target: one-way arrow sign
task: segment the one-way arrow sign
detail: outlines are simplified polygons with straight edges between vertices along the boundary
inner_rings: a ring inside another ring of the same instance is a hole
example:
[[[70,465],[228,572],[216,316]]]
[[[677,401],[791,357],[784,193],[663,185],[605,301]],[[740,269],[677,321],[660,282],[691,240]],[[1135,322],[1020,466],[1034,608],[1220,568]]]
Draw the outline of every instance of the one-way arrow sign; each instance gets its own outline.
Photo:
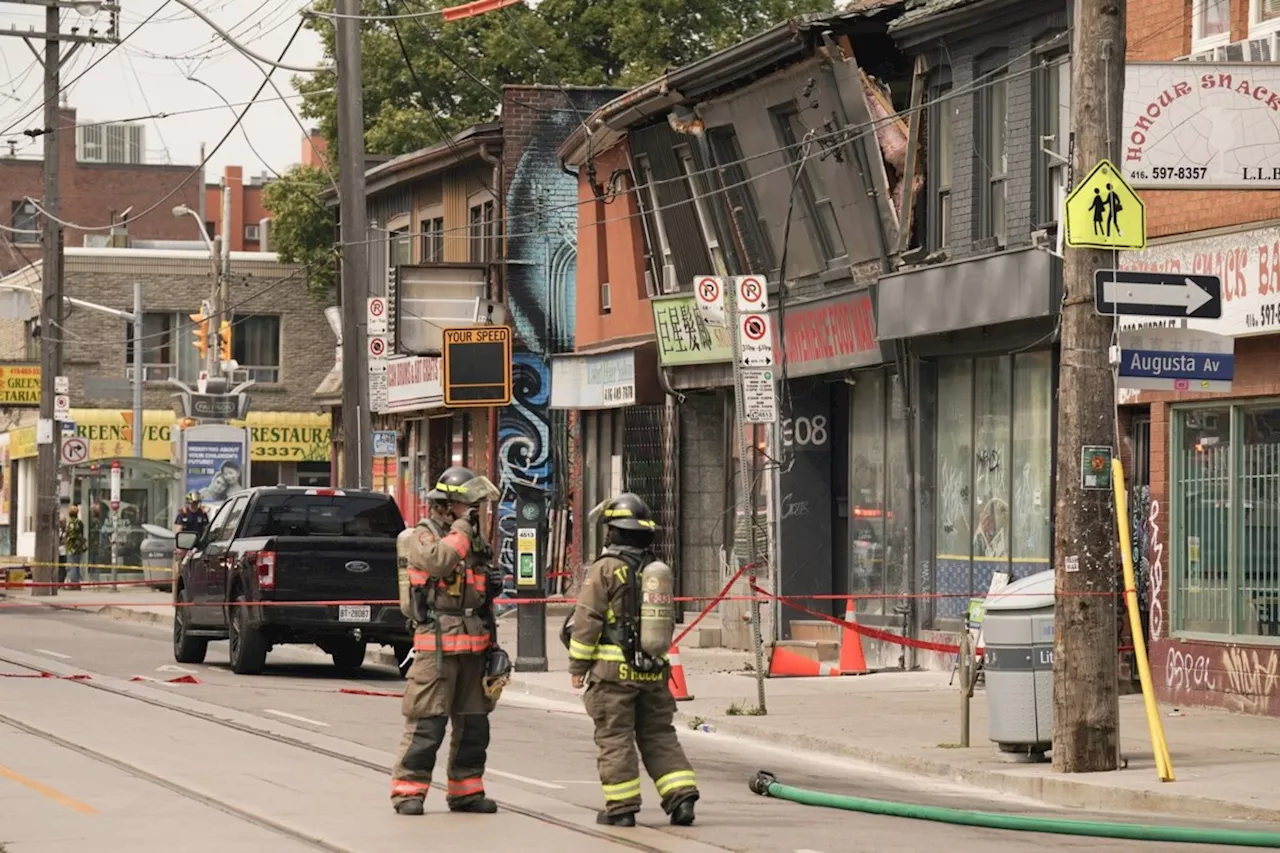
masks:
[[[1222,314],[1221,279],[1215,276],[1189,275],[1174,272],[1162,273],[1116,270],[1097,270],[1095,274],[1095,308],[1098,314],[1108,316],[1114,315],[1208,319],[1220,319]]]

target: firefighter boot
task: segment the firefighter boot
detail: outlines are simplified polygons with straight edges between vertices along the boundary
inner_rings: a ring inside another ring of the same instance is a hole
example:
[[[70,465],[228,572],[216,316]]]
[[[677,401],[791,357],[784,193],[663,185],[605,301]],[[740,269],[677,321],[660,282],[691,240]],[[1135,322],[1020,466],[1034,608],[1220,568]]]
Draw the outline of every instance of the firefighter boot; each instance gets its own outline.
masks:
[[[419,816],[424,814],[424,805],[423,800],[414,798],[401,801],[395,805],[395,810],[399,815]]]
[[[498,812],[498,805],[494,800],[487,798],[483,798],[456,805],[450,805],[450,810],[454,812],[467,813],[492,814]]]
[[[697,799],[691,797],[680,802],[673,808],[670,814],[670,822],[672,825],[685,827],[692,825],[695,819],[694,805]]]
[[[623,827],[634,827],[636,824],[635,814],[631,812],[625,813],[610,814],[602,810],[598,812],[596,821],[599,825]]]

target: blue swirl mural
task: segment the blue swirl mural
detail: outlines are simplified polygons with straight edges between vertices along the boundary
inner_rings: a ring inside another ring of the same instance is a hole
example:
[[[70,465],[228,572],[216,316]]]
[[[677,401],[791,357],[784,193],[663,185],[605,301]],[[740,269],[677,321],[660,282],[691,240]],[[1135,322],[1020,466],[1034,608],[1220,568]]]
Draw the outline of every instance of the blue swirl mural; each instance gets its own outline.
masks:
[[[513,398],[511,404],[502,411],[498,431],[498,463],[501,480],[498,531],[498,554],[500,566],[509,574],[513,569],[516,526],[516,486],[527,486],[549,489],[552,484],[551,445],[547,406],[550,395],[550,372],[542,356],[530,353],[516,353],[513,357]]]

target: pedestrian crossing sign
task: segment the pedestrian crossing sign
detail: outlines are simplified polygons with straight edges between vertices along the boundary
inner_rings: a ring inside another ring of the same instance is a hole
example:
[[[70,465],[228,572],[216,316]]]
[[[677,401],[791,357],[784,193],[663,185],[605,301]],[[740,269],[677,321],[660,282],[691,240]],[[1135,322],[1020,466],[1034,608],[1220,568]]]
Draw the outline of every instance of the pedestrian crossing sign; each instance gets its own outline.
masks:
[[[1075,187],[1065,201],[1066,245],[1075,248],[1088,248],[1140,250],[1146,247],[1146,216],[1143,202],[1125,180],[1122,173],[1113,163],[1104,159],[1097,164],[1085,180]]]

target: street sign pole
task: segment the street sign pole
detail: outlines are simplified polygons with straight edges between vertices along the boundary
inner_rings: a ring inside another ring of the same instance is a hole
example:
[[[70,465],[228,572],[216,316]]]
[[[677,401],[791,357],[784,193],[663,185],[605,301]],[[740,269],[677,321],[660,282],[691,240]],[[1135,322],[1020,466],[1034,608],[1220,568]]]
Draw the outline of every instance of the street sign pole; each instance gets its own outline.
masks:
[[[743,380],[744,363],[750,361],[753,366],[772,366],[772,339],[769,328],[767,288],[763,278],[754,276],[738,276],[733,279],[733,293],[724,300],[732,340],[735,407],[735,428],[739,459],[738,497],[740,518],[746,527],[749,594],[754,598],[760,558],[762,551],[758,538],[756,483],[753,477],[752,450],[746,438],[747,421],[744,403]],[[757,698],[759,713],[767,713],[763,668],[763,644],[759,602],[751,600],[752,647],[756,650]],[[749,356],[743,340],[748,333],[751,337]],[[751,424],[752,445],[756,436],[755,424]],[[768,430],[769,445],[773,444],[772,430]]]

